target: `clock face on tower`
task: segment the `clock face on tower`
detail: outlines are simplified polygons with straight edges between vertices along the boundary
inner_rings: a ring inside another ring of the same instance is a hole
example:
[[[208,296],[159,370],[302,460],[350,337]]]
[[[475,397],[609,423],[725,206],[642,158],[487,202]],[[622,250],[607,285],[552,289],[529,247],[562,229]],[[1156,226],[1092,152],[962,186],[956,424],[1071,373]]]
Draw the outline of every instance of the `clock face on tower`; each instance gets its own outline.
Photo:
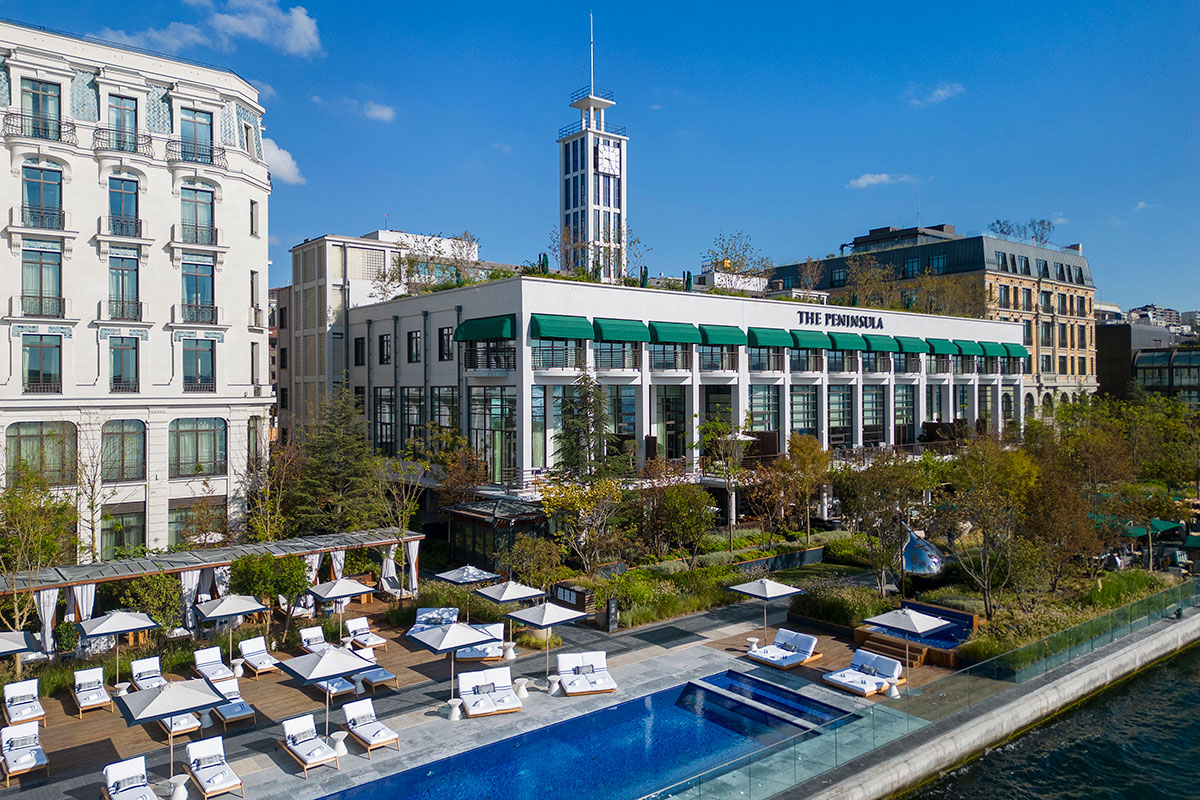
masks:
[[[598,171],[604,174],[620,176],[620,150],[610,145],[602,144],[598,146]]]

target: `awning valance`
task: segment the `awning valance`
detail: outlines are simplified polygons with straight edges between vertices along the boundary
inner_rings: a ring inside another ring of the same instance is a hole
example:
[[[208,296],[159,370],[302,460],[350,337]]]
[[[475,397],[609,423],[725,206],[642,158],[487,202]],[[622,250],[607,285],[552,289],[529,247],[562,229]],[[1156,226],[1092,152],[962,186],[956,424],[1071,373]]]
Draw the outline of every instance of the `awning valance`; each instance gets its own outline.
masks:
[[[748,339],[746,333],[736,326],[716,325],[706,325],[702,324],[699,326],[703,345],[734,346],[747,344]]]
[[[646,324],[640,321],[634,320],[603,318],[594,318],[593,323],[595,335],[595,340],[606,342],[651,342],[650,331]]]
[[[1007,357],[1007,351],[1003,345],[996,342],[982,341],[978,343],[982,348],[984,355],[990,357]]]
[[[833,349],[845,351],[863,351],[867,350],[867,344],[862,335],[856,333],[844,332],[829,332],[829,336],[833,345]]]
[[[510,340],[515,338],[517,326],[514,314],[510,314],[462,320],[455,330],[454,341],[471,341],[501,339]]]
[[[1009,357],[1018,358],[1027,358],[1030,354],[1026,347],[1020,344],[1004,343],[1004,349]]]
[[[650,321],[649,326],[652,343],[699,344],[702,336],[696,326],[689,323],[661,322]]]
[[[531,314],[530,331],[532,338],[539,339],[584,340],[590,340],[594,338],[594,330],[592,325],[585,317],[577,316],[546,314]]]
[[[749,345],[755,347],[773,347],[788,348],[792,347],[792,336],[785,329],[773,328],[750,327],[747,332]]]
[[[792,330],[791,333],[795,347],[799,349],[815,349],[827,350],[832,348],[832,343],[829,337],[826,333],[818,331],[798,330]]]
[[[929,338],[926,340],[930,348],[931,352],[936,355],[959,355],[959,348],[950,340],[937,338]]]
[[[982,356],[984,353],[983,349],[979,343],[971,340],[954,340],[954,344],[958,346],[960,353],[965,356]]]
[[[901,352],[896,339],[890,336],[875,334],[864,334],[863,336],[870,350],[876,352]]]
[[[900,348],[900,352],[907,353],[930,353],[930,346],[925,340],[917,337],[897,336],[895,338]]]

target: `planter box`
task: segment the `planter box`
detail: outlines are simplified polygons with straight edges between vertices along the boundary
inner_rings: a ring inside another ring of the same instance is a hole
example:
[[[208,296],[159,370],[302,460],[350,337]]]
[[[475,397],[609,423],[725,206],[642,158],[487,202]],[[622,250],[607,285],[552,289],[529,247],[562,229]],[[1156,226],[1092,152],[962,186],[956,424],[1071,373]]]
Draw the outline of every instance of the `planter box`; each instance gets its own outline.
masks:
[[[764,570],[769,572],[798,567],[823,561],[824,555],[824,545],[737,563],[729,565],[742,572],[747,573]]]
[[[591,615],[596,614],[595,590],[576,585],[568,581],[552,585],[550,592],[551,600],[557,604]]]

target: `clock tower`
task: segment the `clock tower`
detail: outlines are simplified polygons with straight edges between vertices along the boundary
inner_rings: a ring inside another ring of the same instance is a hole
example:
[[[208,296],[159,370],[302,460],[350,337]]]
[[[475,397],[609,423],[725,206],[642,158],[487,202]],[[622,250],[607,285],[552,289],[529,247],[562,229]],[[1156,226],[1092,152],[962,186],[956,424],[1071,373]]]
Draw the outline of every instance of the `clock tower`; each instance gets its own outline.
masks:
[[[618,283],[625,277],[627,265],[627,204],[626,185],[628,140],[625,127],[607,123],[605,112],[615,104],[612,93],[589,85],[571,95],[571,107],[580,110],[580,120],[558,131],[560,178],[559,240],[556,244],[562,268],[585,270],[608,283]]]

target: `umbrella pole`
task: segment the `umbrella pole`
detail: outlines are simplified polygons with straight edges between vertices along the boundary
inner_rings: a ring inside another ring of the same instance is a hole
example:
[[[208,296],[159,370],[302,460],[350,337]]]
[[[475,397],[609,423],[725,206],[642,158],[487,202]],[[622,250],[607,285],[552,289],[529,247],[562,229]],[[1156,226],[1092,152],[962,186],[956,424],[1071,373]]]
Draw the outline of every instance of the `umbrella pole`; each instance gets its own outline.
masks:
[[[169,778],[173,778],[174,774],[173,745],[173,728],[172,726],[173,718],[169,717],[168,716],[169,739]]]
[[[545,673],[547,688],[549,691],[549,683],[548,679],[549,673],[549,651],[552,638],[552,628],[548,627],[545,642]]]
[[[119,682],[119,669],[120,665],[119,656],[119,633],[116,638],[116,662],[115,669],[116,677],[114,683],[114,689]]]
[[[330,703],[330,694],[327,688],[325,692],[326,697],[325,700],[325,719],[326,737],[328,740],[329,734],[329,725]]]
[[[455,686],[455,651],[450,651],[451,659],[451,666],[450,670],[451,682],[450,700],[454,698]]]
[[[763,613],[763,629],[764,643],[766,642],[767,630],[767,602],[764,598]]]

